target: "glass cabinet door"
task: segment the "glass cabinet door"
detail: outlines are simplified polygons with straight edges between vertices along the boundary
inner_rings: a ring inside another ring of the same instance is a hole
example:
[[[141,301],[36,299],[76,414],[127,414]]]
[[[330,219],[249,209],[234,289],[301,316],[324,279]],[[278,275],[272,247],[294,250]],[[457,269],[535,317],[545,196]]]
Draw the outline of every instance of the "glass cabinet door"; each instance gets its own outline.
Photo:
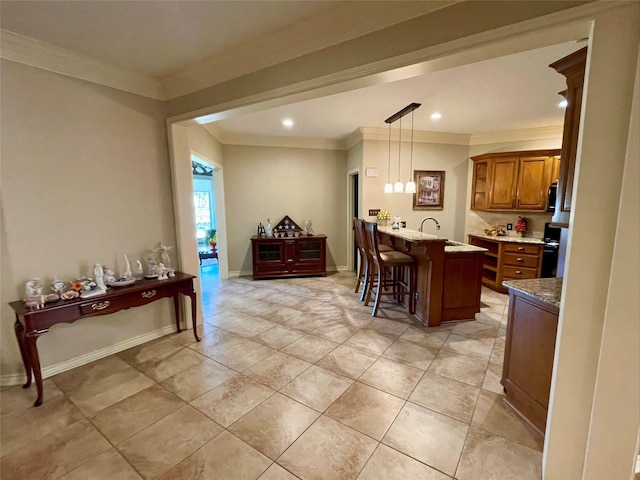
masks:
[[[281,261],[282,255],[282,243],[271,243],[269,244],[262,244],[258,245],[258,259],[260,262],[271,261]]]

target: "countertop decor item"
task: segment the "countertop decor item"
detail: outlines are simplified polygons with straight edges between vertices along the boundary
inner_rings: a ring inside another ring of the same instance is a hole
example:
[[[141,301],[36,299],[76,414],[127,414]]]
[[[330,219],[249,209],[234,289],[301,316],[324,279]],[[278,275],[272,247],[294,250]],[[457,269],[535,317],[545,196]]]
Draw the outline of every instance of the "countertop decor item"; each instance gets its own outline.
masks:
[[[380,210],[377,215],[377,219],[376,217],[377,223],[381,226],[388,226],[390,221],[391,217],[389,212],[385,210]]]
[[[516,233],[520,236],[523,236],[527,229],[527,219],[524,217],[518,217],[518,221],[516,224],[515,229]]]

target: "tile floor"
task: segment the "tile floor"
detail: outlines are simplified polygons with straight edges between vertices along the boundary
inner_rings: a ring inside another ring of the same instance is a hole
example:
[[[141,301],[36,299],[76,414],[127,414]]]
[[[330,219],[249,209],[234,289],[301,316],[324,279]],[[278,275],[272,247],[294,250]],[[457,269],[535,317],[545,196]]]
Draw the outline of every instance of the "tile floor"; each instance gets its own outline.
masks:
[[[353,292],[354,274],[340,273],[323,278],[258,281],[243,278],[218,282],[214,276],[203,294],[205,324],[201,327],[202,341],[195,344],[191,331],[170,335],[45,380],[45,403],[39,408],[30,407],[36,393],[16,386],[1,390],[1,476],[8,479],[181,479],[340,480],[344,479],[427,480],[540,480],[542,443],[503,403],[499,381],[504,347],[507,296],[484,289],[482,310],[474,321],[427,329],[409,319],[403,310],[386,302],[376,319]]]

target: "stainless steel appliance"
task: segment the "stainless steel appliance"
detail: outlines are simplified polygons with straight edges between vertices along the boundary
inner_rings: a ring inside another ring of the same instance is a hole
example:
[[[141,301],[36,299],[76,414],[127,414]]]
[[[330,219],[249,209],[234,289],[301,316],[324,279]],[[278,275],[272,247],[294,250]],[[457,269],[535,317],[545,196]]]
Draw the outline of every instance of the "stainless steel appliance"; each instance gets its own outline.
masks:
[[[542,262],[541,273],[541,277],[544,278],[555,277],[557,272],[558,255],[559,249],[559,244],[561,229],[557,228],[551,227],[549,223],[546,223],[544,233],[544,242]]]

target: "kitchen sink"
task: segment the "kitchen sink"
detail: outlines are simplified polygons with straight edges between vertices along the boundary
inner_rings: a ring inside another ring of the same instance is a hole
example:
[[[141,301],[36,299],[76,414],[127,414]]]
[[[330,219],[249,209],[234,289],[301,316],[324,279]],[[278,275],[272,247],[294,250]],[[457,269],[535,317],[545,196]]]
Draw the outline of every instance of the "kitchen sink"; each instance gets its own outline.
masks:
[[[451,241],[447,240],[445,243],[445,246],[462,246],[466,244],[464,244],[459,242]]]

